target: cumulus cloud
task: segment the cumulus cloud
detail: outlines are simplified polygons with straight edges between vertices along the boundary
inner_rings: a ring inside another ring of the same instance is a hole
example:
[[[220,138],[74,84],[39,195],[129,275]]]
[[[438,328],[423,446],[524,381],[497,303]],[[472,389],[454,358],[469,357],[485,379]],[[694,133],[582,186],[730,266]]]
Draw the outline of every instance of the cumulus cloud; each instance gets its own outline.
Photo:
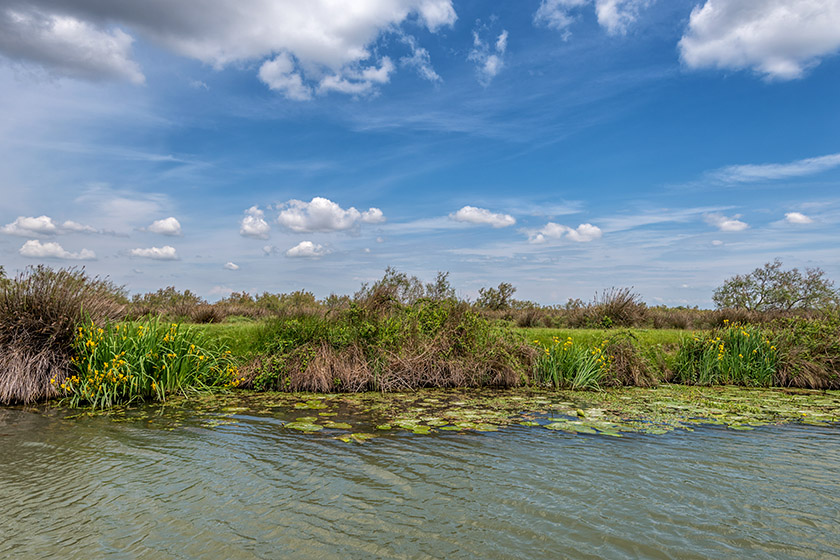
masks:
[[[162,247],[140,248],[132,249],[130,252],[131,256],[146,258],[157,260],[178,260],[178,256],[175,248],[167,245]]]
[[[36,217],[29,217],[19,216],[15,221],[0,228],[0,232],[11,235],[30,237],[39,237],[50,236],[67,233],[97,233],[96,228],[68,220],[59,225],[50,217],[44,215]]]
[[[302,241],[302,242],[286,251],[286,256],[293,258],[319,258],[329,253],[329,251],[320,244],[316,244],[310,241]]]
[[[542,0],[534,16],[534,24],[541,25],[563,32],[563,38],[568,39],[570,35],[569,27],[578,19],[581,10],[594,5],[598,22],[610,35],[618,35],[625,34],[630,26],[638,19],[640,12],[650,4],[652,0]]]
[[[602,237],[603,233],[600,228],[589,223],[580,224],[577,228],[573,228],[552,222],[548,222],[545,226],[537,230],[526,231],[529,236],[529,242],[536,244],[546,243],[550,239],[558,240],[564,237],[579,243],[591,242]]]
[[[287,98],[292,100],[303,101],[311,99],[312,91],[310,87],[304,84],[302,74],[297,71],[291,56],[286,53],[282,53],[262,64],[258,73],[260,80],[273,90],[282,93]]]
[[[373,208],[361,213],[355,208],[342,209],[337,203],[322,197],[314,197],[310,202],[306,202],[293,199],[281,206],[281,210],[277,219],[277,223],[293,231],[302,233],[339,231],[351,229],[360,222],[369,223],[380,223],[386,221],[381,209]]]
[[[20,216],[15,221],[0,228],[0,231],[6,234],[22,236],[44,236],[55,235],[59,231],[57,226],[51,218],[45,215],[37,217],[28,217]]]
[[[516,222],[515,218],[506,214],[494,213],[487,209],[474,207],[469,205],[463,207],[453,214],[450,214],[450,218],[456,221],[475,224],[489,225],[495,228],[500,228],[514,225]]]
[[[236,264],[232,262],[228,262],[223,265],[223,269],[234,271],[239,270],[240,267]]]
[[[748,224],[740,220],[741,215],[736,215],[731,218],[718,213],[707,214],[703,217],[707,223],[716,227],[722,232],[735,232],[742,231],[748,228]]]
[[[801,78],[809,68],[817,65],[823,57],[836,53],[840,48],[840,3],[836,0],[763,0],[759,2],[752,0],[709,0],[692,10],[687,30],[679,43],[681,59],[690,68],[751,69],[769,79],[789,80]]]
[[[146,228],[150,232],[168,236],[181,236],[182,234],[181,226],[178,220],[172,216],[167,218],[155,221]]]
[[[785,221],[791,224],[809,224],[813,223],[813,219],[806,215],[799,212],[790,212],[785,214]]]
[[[59,75],[90,80],[104,80],[108,79],[125,80],[135,83],[143,83],[145,79],[138,65],[131,58],[132,37],[119,28],[110,29],[69,15],[46,12],[27,2],[9,2],[5,8],[0,8],[0,54],[10,59],[26,63],[33,63]]]
[[[253,206],[245,211],[245,217],[241,220],[240,227],[240,235],[258,239],[269,239],[270,227],[264,217],[264,212],[257,206]]]
[[[497,36],[492,46],[482,39],[479,30],[473,30],[473,48],[468,56],[468,60],[475,63],[479,82],[484,86],[488,86],[495,76],[499,74],[504,66],[504,62],[503,58],[507,48],[508,35],[508,31],[504,30]]]
[[[840,166],[840,153],[802,159],[787,163],[775,164],[751,164],[727,166],[711,173],[712,178],[727,183],[744,183],[765,180],[777,180],[817,174]]]
[[[95,252],[87,249],[83,249],[77,253],[70,252],[66,250],[57,242],[48,242],[42,243],[37,240],[29,240],[20,248],[19,252],[23,257],[38,258],[51,258],[67,260],[91,260],[96,258]]]
[[[250,0],[246,10],[238,3],[225,0],[147,0],[143,2],[93,2],[82,0],[6,0],[0,32],[0,51],[13,60],[28,60],[85,78],[120,77],[139,83],[144,77],[130,57],[132,38],[125,29],[179,55],[195,59],[219,68],[235,63],[259,62],[259,78],[271,88],[291,99],[302,100],[310,98],[314,83],[324,91],[370,90],[377,84],[386,82],[393,63],[376,57],[374,44],[383,34],[397,32],[405,22],[417,22],[433,33],[455,23],[457,16],[451,0],[355,0],[350,7],[337,5],[333,0]]]

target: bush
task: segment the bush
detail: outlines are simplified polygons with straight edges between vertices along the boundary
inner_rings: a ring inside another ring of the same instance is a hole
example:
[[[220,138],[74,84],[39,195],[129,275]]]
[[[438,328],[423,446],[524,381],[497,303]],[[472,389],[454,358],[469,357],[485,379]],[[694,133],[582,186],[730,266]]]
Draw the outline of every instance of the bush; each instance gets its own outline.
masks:
[[[532,351],[519,336],[507,329],[493,325],[470,309],[468,305],[450,300],[434,301],[425,299],[408,307],[394,302],[385,307],[381,299],[372,296],[361,303],[354,303],[348,311],[322,316],[302,316],[291,319],[278,319],[268,324],[261,338],[263,356],[254,360],[247,369],[247,382],[256,389],[301,390],[328,392],[373,390],[391,391],[430,387],[508,386],[519,384],[526,375]]]
[[[79,327],[73,344],[75,353],[71,360],[76,371],[64,379],[52,378],[51,383],[74,407],[87,402],[95,408],[106,408],[118,403],[129,403],[136,400],[165,400],[167,394],[174,392],[184,393],[216,386],[237,386],[239,382],[238,371],[230,356],[230,352],[221,347],[209,345],[199,333],[175,323],[163,324],[154,319],[141,323],[108,323],[103,328],[92,322]]]
[[[0,293],[0,403],[29,402],[53,397],[57,394],[49,379],[63,381],[69,372],[76,326],[86,320],[101,321],[121,316],[125,299],[124,291],[107,280],[89,277],[80,269],[53,269],[41,265],[28,268],[11,282],[7,283]]]

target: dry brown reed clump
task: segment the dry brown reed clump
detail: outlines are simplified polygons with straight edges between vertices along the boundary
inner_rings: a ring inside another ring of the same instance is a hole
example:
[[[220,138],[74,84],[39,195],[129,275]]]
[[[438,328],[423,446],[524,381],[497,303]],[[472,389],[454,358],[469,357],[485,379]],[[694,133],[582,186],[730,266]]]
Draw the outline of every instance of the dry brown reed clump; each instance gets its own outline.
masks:
[[[614,335],[609,339],[603,349],[604,355],[609,356],[610,369],[605,381],[605,385],[622,386],[652,387],[657,385],[659,381],[651,366],[643,355],[637,338],[631,332],[625,332]]]
[[[59,381],[63,380],[69,370],[73,339],[78,325],[88,318],[97,321],[118,317],[122,314],[124,296],[122,289],[103,279],[89,277],[80,269],[53,269],[40,265],[28,268],[11,282],[5,285],[0,293],[0,404],[27,403],[53,397],[56,393],[49,380],[54,377]]]

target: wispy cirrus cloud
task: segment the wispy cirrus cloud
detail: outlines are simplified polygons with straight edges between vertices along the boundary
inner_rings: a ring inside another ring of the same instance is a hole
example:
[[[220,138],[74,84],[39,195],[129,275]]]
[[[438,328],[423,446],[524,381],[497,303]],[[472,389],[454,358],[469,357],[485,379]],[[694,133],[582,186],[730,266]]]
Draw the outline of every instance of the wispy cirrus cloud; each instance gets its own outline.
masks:
[[[754,164],[734,165],[725,167],[708,174],[711,178],[724,183],[745,183],[768,180],[776,180],[807,176],[816,174],[840,167],[840,153],[802,159],[786,163]]]

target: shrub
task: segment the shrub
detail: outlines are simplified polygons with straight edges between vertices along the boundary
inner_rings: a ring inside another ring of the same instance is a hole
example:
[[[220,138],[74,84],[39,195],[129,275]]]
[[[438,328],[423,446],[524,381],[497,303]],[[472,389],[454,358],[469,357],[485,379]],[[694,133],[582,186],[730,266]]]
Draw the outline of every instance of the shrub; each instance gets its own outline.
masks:
[[[69,371],[76,326],[85,320],[100,321],[116,318],[122,314],[125,297],[124,291],[107,280],[88,277],[83,270],[73,268],[56,270],[40,265],[28,268],[12,281],[6,284],[0,293],[0,403],[29,402],[53,397],[57,394],[49,379],[64,380]]]
[[[532,350],[512,331],[492,324],[471,310],[468,305],[450,300],[436,301],[424,299],[411,306],[403,306],[394,302],[384,307],[381,299],[370,298],[361,303],[355,302],[348,311],[333,313],[327,316],[302,316],[291,319],[278,319],[268,324],[261,337],[262,355],[249,365],[246,376],[250,385],[259,389],[329,391],[406,390],[424,387],[507,386],[520,384],[526,374]]]
[[[840,389],[840,311],[833,309],[817,318],[789,318],[778,320],[773,326],[776,331],[780,353],[780,361],[777,372],[776,385],[820,389]]]
[[[605,329],[615,326],[637,326],[645,320],[647,312],[646,305],[642,302],[640,294],[633,292],[632,288],[617,288],[613,287],[596,295],[588,311],[589,316],[593,324],[598,324]]]
[[[238,371],[231,358],[229,351],[209,345],[199,333],[175,323],[165,325],[154,319],[141,323],[109,323],[101,328],[92,322],[79,327],[73,344],[75,353],[71,360],[77,370],[64,379],[54,378],[50,382],[74,407],[86,402],[95,408],[106,408],[118,403],[127,403],[137,400],[165,400],[167,393],[201,390],[217,386],[237,386],[239,382]]]

